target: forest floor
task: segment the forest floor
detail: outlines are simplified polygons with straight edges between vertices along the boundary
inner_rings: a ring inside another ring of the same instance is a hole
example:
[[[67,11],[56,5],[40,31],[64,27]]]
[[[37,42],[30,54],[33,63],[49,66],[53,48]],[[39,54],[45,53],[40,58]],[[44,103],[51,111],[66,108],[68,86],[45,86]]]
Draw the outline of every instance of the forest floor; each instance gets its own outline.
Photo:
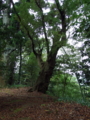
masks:
[[[29,88],[18,88],[20,89],[14,88],[10,89],[6,88],[4,89],[0,89],[0,120],[90,120],[90,108],[86,107],[76,103],[72,103],[66,102],[68,103],[62,102],[58,102],[56,101],[51,97],[47,95],[41,93],[35,92],[27,92]]]

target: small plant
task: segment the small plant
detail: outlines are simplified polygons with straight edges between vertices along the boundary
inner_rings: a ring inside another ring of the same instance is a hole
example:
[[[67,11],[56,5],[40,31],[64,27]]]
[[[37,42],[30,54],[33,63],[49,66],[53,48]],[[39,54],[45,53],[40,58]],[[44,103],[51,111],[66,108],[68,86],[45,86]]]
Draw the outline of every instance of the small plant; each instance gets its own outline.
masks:
[[[10,88],[17,88],[26,87],[26,85],[18,84],[19,85],[15,84],[11,86],[7,86]]]
[[[18,108],[13,111],[15,113],[22,111],[22,108]]]
[[[41,106],[46,106],[46,104],[41,104]]]

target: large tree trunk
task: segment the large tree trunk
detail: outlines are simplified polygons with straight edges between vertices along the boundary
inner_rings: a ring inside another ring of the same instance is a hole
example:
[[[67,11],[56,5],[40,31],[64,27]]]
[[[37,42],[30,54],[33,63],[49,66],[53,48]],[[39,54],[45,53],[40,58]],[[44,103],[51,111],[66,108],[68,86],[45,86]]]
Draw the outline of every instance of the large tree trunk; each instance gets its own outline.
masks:
[[[48,89],[49,84],[50,80],[50,79],[52,76],[55,65],[56,56],[56,52],[53,56],[51,54],[49,57],[47,61],[43,63],[43,64],[42,68],[39,74],[39,76],[36,83],[34,90],[38,91],[39,92],[46,93],[46,92]]]
[[[49,68],[47,68],[49,69],[45,71],[44,69],[41,71],[37,80],[36,87],[35,85],[35,90],[37,90],[39,92],[46,93],[46,91],[47,91],[50,80],[51,76],[52,76],[53,70]]]

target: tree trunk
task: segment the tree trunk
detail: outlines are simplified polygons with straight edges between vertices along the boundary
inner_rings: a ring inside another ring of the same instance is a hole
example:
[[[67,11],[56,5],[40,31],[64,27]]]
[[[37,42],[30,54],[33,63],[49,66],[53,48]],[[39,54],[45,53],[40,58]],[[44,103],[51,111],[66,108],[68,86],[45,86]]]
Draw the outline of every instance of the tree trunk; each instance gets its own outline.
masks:
[[[48,87],[50,80],[50,79],[52,76],[55,65],[56,55],[55,53],[54,55],[49,57],[47,61],[44,63],[43,64],[42,68],[40,72],[37,80],[36,83],[34,90],[38,91],[39,92],[46,93],[47,89],[48,91]]]
[[[8,13],[10,5],[10,0],[6,0],[6,4],[8,8],[3,10],[3,24],[5,25],[9,25],[9,14]]]
[[[21,84],[21,74],[22,62],[22,43],[20,39],[20,44],[19,48],[20,52],[19,55],[20,53],[20,60],[19,73],[18,80],[18,84]]]

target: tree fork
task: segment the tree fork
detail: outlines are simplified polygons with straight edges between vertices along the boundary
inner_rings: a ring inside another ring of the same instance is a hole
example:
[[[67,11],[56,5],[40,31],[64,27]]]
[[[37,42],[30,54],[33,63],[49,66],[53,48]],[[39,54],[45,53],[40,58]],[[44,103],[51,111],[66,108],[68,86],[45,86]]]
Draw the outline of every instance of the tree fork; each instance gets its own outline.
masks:
[[[36,82],[36,86],[35,84],[34,90],[39,92],[46,93],[46,92],[48,89],[49,84],[50,80],[50,79],[52,76],[56,61],[56,58],[57,50],[53,55],[51,50],[51,54],[49,54],[47,61],[43,63],[43,65],[38,77],[38,78]]]

